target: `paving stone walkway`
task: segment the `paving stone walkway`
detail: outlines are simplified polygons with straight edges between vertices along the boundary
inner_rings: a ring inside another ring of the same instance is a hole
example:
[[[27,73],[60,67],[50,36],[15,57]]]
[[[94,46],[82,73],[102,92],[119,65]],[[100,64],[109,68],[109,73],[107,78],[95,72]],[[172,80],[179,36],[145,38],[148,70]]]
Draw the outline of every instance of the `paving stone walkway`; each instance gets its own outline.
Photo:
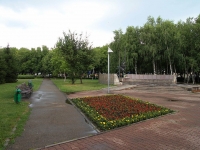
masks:
[[[166,107],[167,107],[176,111],[175,113],[152,119],[133,124],[125,127],[120,128],[105,132],[85,138],[75,139],[77,140],[66,141],[61,143],[40,148],[42,150],[119,150],[176,150],[200,150],[200,93],[191,93],[191,91],[185,91],[182,87],[176,86],[164,86],[166,87],[158,86],[151,87],[149,86],[143,86],[145,87],[137,86],[139,87],[117,90],[110,90],[115,94],[121,94],[137,98]],[[99,91],[81,92],[73,94],[68,95],[69,98],[72,98],[86,96],[93,96],[102,95],[106,94],[106,90],[101,90]]]

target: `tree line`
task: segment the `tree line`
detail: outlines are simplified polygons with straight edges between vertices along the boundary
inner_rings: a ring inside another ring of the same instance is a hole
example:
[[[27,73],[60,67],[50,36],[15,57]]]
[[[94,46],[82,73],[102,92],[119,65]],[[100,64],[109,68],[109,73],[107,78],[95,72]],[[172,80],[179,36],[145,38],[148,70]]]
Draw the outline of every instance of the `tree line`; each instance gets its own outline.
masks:
[[[45,73],[48,70],[45,70],[45,65],[44,67],[43,63],[45,60],[45,58],[49,52],[49,50],[46,46],[42,46],[42,50],[39,46],[37,49],[32,48],[31,50],[30,50],[26,48],[22,48],[18,49],[14,47],[9,47],[9,45],[5,48],[0,49],[0,72],[1,70],[0,77],[0,83],[3,83],[16,82],[18,74],[37,74],[41,72]]]
[[[55,47],[50,49],[46,46],[39,47],[30,49],[24,48],[19,49],[7,46],[6,48],[0,49],[0,83],[17,81],[14,75],[21,74],[34,74],[51,75],[56,76],[59,74],[70,77],[73,84],[78,77],[82,84],[82,78],[86,76],[90,73],[107,73],[107,51],[109,46],[113,51],[110,56],[110,68],[112,73],[118,73],[119,75],[122,73],[145,74],[167,74],[180,73],[180,75],[186,76],[185,79],[188,79],[191,74],[195,74],[199,77],[200,66],[199,68],[200,60],[200,15],[195,18],[188,18],[185,22],[181,21],[175,24],[173,21],[167,20],[163,20],[160,16],[156,19],[150,16],[148,18],[146,23],[140,27],[128,26],[124,34],[121,29],[114,31],[114,38],[112,42],[101,47],[93,47],[88,40],[88,36],[81,33],[81,34],[69,31],[66,33],[64,32],[62,37],[57,40]],[[10,75],[10,80],[7,79]]]
[[[16,60],[13,53],[12,52],[9,47],[9,44],[5,49],[1,50],[0,51],[0,84],[5,83],[5,82],[8,83],[16,82],[17,80],[17,71]]]
[[[120,67],[125,69],[121,71],[137,74],[143,74],[147,73],[156,74],[169,74],[178,73],[181,75],[189,77],[191,74],[194,75],[199,76],[200,66],[199,67],[200,61],[200,15],[195,18],[187,18],[185,22],[181,21],[175,24],[173,21],[167,20],[163,20],[160,16],[156,19],[150,16],[148,18],[146,23],[141,27],[137,27],[131,26],[127,27],[124,34],[121,29],[114,31],[114,41],[110,43],[110,48],[114,51],[111,55],[112,61],[111,59],[112,66],[113,72],[120,72]],[[113,62],[119,62],[117,63],[112,63]]]
[[[83,34],[79,34],[74,32],[69,31],[68,33],[63,32],[63,37],[59,38],[54,48],[50,49],[46,46],[28,49],[26,48],[22,48],[18,49],[14,47],[7,46],[6,48],[0,49],[0,65],[1,63],[0,70],[1,70],[0,83],[17,82],[17,75],[21,74],[24,75],[29,74],[36,75],[40,75],[44,76],[49,75],[58,77],[58,75],[70,77],[73,85],[78,77],[82,84],[82,78],[86,76],[88,71],[94,69],[96,64],[101,63],[97,59],[97,54],[90,44],[87,35],[84,38]],[[13,71],[10,74],[15,75],[15,77],[10,75],[12,81],[8,81],[6,78],[9,74],[9,71]],[[9,54],[6,52],[9,51]]]

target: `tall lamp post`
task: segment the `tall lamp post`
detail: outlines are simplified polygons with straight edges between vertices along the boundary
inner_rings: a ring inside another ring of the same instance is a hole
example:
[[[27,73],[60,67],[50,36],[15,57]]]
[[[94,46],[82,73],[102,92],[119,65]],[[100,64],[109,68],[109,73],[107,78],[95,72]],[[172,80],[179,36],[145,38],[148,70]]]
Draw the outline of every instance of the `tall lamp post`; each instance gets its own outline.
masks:
[[[112,52],[113,52],[108,46],[108,91],[107,91],[109,94],[109,88],[110,76],[109,77],[110,67],[109,69],[110,66],[109,61],[110,63],[109,57],[109,53]]]

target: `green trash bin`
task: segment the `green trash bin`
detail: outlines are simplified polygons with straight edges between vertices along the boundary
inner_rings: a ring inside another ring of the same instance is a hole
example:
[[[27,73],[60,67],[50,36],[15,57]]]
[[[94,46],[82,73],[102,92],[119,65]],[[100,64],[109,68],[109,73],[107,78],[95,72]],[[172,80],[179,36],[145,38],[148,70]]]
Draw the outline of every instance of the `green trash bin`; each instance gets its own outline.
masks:
[[[21,100],[21,90],[20,89],[16,89],[14,97],[14,101],[17,103],[19,103]]]

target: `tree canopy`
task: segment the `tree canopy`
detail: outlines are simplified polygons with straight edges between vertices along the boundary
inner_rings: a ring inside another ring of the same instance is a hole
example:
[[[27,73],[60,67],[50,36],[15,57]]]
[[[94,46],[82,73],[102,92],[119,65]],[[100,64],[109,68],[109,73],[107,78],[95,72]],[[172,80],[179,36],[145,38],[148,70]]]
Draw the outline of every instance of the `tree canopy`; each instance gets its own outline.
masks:
[[[10,46],[9,48],[9,44],[3,51],[4,60],[6,63],[7,64],[3,63],[2,67],[3,65],[3,70],[6,69],[6,70],[1,72],[4,74],[5,74],[5,82],[8,83],[16,82],[17,80],[17,74],[18,72],[17,67],[17,63],[16,58],[14,54],[15,51],[11,51]]]
[[[50,49],[46,46],[29,49],[23,48],[18,49],[13,47],[7,47],[3,49],[0,49],[0,83],[9,82],[16,82],[16,74],[33,74],[52,75],[57,76],[58,74],[67,75],[71,78],[73,84],[75,83],[75,79],[79,78],[82,84],[82,79],[88,72],[97,73],[107,73],[107,51],[109,46],[113,51],[110,60],[110,67],[111,73],[116,73],[120,74],[124,73],[143,74],[169,74],[178,73],[188,79],[191,74],[197,76],[199,83],[200,61],[200,15],[195,18],[188,17],[185,22],[181,21],[175,23],[170,20],[165,20],[160,17],[154,18],[150,16],[147,19],[146,23],[141,27],[127,26],[125,33],[121,29],[113,31],[114,37],[112,42],[101,47],[93,47],[89,42],[87,35],[84,36],[82,33],[71,32],[63,33],[63,37],[60,37],[56,43],[54,48]]]
[[[141,27],[135,27],[131,26],[127,27],[125,34],[120,30],[114,31],[114,41],[110,44],[111,48],[115,51],[112,55],[112,61],[117,62],[118,59],[120,65],[122,65],[122,61],[126,63],[126,68],[125,72],[129,72],[137,74],[145,73],[160,74],[164,72],[168,74],[179,73],[184,73],[199,72],[200,68],[199,65],[200,41],[200,15],[196,18],[188,18],[185,22],[179,21],[176,25],[173,21],[167,20],[163,20],[160,16],[156,19],[150,16],[148,18],[146,23]],[[115,70],[116,66],[117,65],[113,66],[113,70]]]
[[[62,53],[67,64],[67,73],[70,77],[73,85],[75,82],[75,78],[78,77],[81,79],[81,84],[82,82],[82,77],[85,72],[86,71],[92,68],[92,65],[94,61],[94,54],[92,50],[91,49],[91,45],[89,45],[88,37],[87,36],[83,38],[83,34],[79,34],[74,32],[69,31],[66,35],[65,31],[63,34],[64,37],[59,39],[56,45],[56,48]]]

